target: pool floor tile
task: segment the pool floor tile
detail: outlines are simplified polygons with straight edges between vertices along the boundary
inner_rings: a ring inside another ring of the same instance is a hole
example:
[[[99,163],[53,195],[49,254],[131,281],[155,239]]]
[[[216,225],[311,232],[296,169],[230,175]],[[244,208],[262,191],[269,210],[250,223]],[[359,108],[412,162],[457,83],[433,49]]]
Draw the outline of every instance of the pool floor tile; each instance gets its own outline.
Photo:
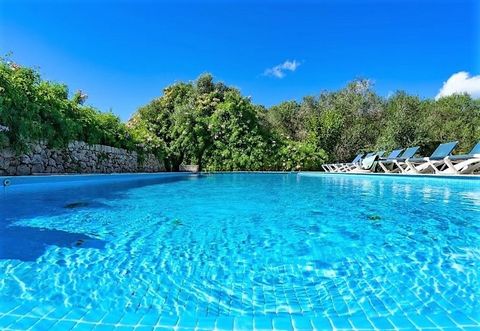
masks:
[[[28,314],[31,316],[40,318],[45,316],[52,312],[54,309],[53,307],[49,306],[35,306]]]
[[[0,313],[8,313],[14,311],[19,305],[17,302],[1,301],[0,302]]]
[[[102,325],[103,323],[110,324],[114,324],[118,323],[121,319],[123,315],[123,313],[117,312],[110,312],[105,315],[101,321]]]
[[[399,316],[392,316],[388,317],[389,321],[398,329],[413,329],[416,327],[403,315]]]
[[[455,322],[456,323],[462,326],[475,326],[480,327],[480,323],[478,323],[464,314],[465,313],[459,312],[458,311],[450,314],[450,316]]]
[[[25,330],[29,329],[32,326],[39,321],[38,320],[37,318],[29,317],[24,317],[17,320],[17,321],[10,325],[10,328],[14,329]]]
[[[132,326],[117,326],[115,329],[115,331],[134,331],[134,327]]]
[[[330,330],[333,328],[332,325],[329,320],[325,317],[314,317],[316,318],[312,318],[312,323],[315,329],[318,330]]]
[[[451,327],[460,327],[446,315],[442,314],[443,315],[435,314],[432,314],[428,315],[428,317],[436,326],[444,328]]]
[[[387,319],[383,317],[370,317],[370,319],[375,327],[376,328],[382,330],[390,330],[395,329],[395,326]]]
[[[293,328],[290,318],[274,318],[272,319],[273,327],[276,330],[286,331],[290,331],[294,329]]]
[[[15,308],[11,313],[19,315],[25,315],[30,313],[34,307],[33,305],[26,303],[21,305],[20,305]]]
[[[359,329],[373,329],[374,327],[370,321],[364,316],[354,316],[349,318],[350,322],[353,326],[354,328]]]
[[[243,331],[253,330],[254,326],[252,317],[236,317],[234,320],[234,330]]]
[[[97,323],[101,321],[106,314],[107,313],[95,310],[89,310],[81,319],[82,321],[93,322]]]
[[[60,319],[66,316],[71,310],[72,309],[64,307],[60,307],[53,310],[45,316],[48,318],[55,319]]]
[[[86,313],[86,311],[78,309],[71,309],[63,318],[63,319],[70,320],[81,320],[81,319]]]
[[[22,318],[21,317],[13,315],[2,315],[4,316],[0,317],[0,329],[9,327],[10,325],[14,323],[18,320]]]
[[[63,320],[59,321],[52,326],[52,330],[66,330],[64,331],[72,330],[77,323],[72,321],[66,321]]]
[[[437,326],[430,320],[424,316],[422,315],[417,314],[413,315],[408,315],[409,320],[418,328],[433,328]]]
[[[349,322],[347,318],[335,317],[331,317],[329,318],[331,322],[336,329],[352,329],[352,325]]]
[[[97,324],[90,323],[86,323],[78,322],[73,328],[74,331],[90,331],[95,329],[96,325]]]
[[[301,316],[293,316],[292,319],[292,323],[295,329],[310,329],[313,327],[311,322],[310,318]]]
[[[156,328],[153,326],[136,326],[134,330],[137,331],[152,331]]]
[[[142,315],[139,314],[135,312],[126,312],[119,321],[118,323],[120,324],[127,325],[136,325],[140,320],[142,316]]]
[[[52,330],[54,326],[58,321],[49,319],[41,319],[36,323],[31,327],[31,328],[36,331],[41,331],[46,330],[44,331],[51,330]]]
[[[203,330],[209,330],[214,326],[216,321],[216,317],[199,317],[197,320],[197,328]]]
[[[160,316],[158,313],[147,313],[141,318],[140,323],[140,324],[144,325],[155,326],[159,320]]]
[[[217,330],[232,330],[234,325],[234,318],[232,317],[218,317],[215,325]]]
[[[93,330],[96,331],[111,331],[115,330],[115,326],[114,325],[104,324],[97,324]]]
[[[268,317],[254,317],[254,326],[255,330],[272,330],[273,325],[272,324],[272,319]]]
[[[177,323],[177,327],[180,328],[195,328],[195,327],[197,323],[197,318],[188,316],[184,316],[180,317]]]
[[[160,317],[159,321],[157,323],[158,326],[165,327],[172,327],[172,328],[176,326],[179,319],[177,317],[169,316],[162,316],[164,317]]]

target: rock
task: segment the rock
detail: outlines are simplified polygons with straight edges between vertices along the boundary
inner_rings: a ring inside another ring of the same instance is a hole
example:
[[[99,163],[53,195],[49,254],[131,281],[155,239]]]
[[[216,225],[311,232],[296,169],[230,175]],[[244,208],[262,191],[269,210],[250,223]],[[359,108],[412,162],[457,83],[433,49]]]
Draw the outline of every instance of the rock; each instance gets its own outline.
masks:
[[[36,154],[39,154],[44,150],[41,145],[37,144],[38,145],[35,145],[34,149],[33,149]]]
[[[45,171],[45,167],[44,167],[43,163],[35,163],[31,165],[33,166],[32,167],[31,169],[32,173],[43,173]]]
[[[4,157],[0,155],[0,169],[5,170],[10,166],[10,159],[6,158],[4,158]]]
[[[24,164],[29,164],[31,163],[31,159],[29,155],[22,155],[20,158],[20,162]]]
[[[2,157],[2,156],[7,159],[13,158],[15,155],[15,154],[12,150],[7,148],[7,149],[2,150],[0,154],[0,157]]]
[[[21,176],[25,175],[29,175],[31,174],[31,170],[29,166],[25,164],[20,164],[16,169],[16,174]]]
[[[31,159],[31,163],[34,164],[41,164],[43,163],[43,159],[41,155],[39,154],[34,154],[32,158]]]
[[[56,173],[57,171],[57,169],[56,168],[51,166],[47,166],[45,170],[46,173]]]

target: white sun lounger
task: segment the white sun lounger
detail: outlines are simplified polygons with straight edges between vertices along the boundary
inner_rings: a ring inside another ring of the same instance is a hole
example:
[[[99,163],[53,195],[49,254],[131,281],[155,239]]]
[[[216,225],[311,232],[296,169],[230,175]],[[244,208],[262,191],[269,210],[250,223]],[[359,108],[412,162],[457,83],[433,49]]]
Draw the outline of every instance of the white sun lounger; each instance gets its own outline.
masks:
[[[367,173],[374,172],[378,159],[385,154],[385,151],[378,151],[380,152],[375,152],[367,154],[362,160],[361,162],[354,165],[346,168],[344,172],[357,173]]]
[[[322,169],[323,168],[325,172],[343,172],[342,170],[349,165],[351,165],[356,164],[360,162],[364,154],[365,153],[360,153],[362,154],[359,154],[349,163],[326,164],[322,165]]]
[[[458,155],[448,156],[444,158],[445,166],[446,166],[442,173],[451,174],[473,174],[476,170],[480,169],[480,142],[478,142],[472,149],[469,154],[463,155]]]
[[[369,152],[371,153],[368,153],[364,156],[359,159],[355,162],[347,163],[342,164],[340,168],[339,167],[339,172],[344,172],[342,173],[348,172],[356,168],[356,167],[360,167],[363,160],[375,154],[374,152]]]
[[[436,173],[440,173],[444,168],[445,163],[444,158],[450,155],[453,150],[454,150],[458,143],[457,141],[453,141],[448,143],[440,144],[430,157],[418,158],[410,158],[406,159],[404,163],[398,163],[402,164],[401,171],[404,173],[415,174]],[[404,168],[403,165],[407,165]]]
[[[380,168],[386,173],[400,173],[403,168],[400,164],[400,163],[405,161],[406,159],[414,157],[419,148],[419,146],[414,146],[416,147],[410,147],[405,150],[401,155],[401,156],[394,157],[390,156],[386,159],[384,160],[380,160],[379,163]],[[399,151],[401,152],[403,150],[396,150],[391,153],[392,154],[395,152]]]

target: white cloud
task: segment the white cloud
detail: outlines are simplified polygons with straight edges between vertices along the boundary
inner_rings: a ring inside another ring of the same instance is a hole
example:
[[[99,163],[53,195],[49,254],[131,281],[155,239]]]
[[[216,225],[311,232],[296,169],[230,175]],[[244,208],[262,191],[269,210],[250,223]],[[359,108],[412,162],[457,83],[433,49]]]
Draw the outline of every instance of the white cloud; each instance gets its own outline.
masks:
[[[454,94],[458,94],[465,93],[469,94],[473,98],[480,98],[480,75],[475,76],[471,76],[466,72],[462,71],[452,75],[443,85],[436,97],[436,99]]]
[[[264,71],[264,75],[267,76],[275,77],[280,79],[286,76],[286,71],[290,71],[293,72],[300,66],[300,62],[296,61],[297,60],[289,61],[291,60],[287,60],[283,63],[275,66],[271,68],[269,68]]]

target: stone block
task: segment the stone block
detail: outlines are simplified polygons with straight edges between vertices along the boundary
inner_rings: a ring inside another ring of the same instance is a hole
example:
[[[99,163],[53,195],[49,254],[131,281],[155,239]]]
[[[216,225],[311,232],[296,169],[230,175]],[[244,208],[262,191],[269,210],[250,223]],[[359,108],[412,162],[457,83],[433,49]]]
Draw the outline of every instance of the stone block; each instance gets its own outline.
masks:
[[[16,174],[21,176],[24,175],[30,175],[32,173],[31,170],[30,166],[29,166],[25,164],[20,164],[16,169]]]
[[[34,173],[43,173],[45,171],[45,167],[44,167],[43,163],[34,163],[33,165],[32,163],[31,172]]]

